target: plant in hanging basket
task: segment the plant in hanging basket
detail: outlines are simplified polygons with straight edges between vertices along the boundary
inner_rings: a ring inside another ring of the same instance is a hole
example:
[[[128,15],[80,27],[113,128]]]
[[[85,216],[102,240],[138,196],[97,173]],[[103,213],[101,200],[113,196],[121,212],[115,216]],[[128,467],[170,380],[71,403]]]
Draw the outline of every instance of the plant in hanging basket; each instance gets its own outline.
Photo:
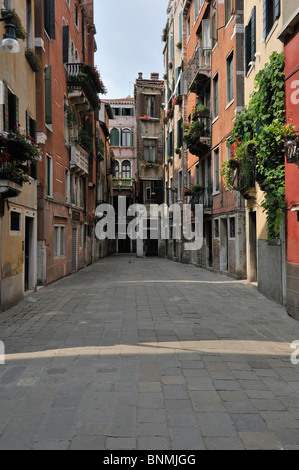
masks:
[[[191,187],[193,193],[198,193],[203,191],[204,189],[202,185],[198,184],[194,185],[193,184],[192,189]]]
[[[185,189],[183,192],[184,197],[192,196],[192,190],[190,189]]]
[[[182,41],[179,41],[176,45],[176,46],[178,49],[182,49]]]
[[[176,148],[175,151],[176,154],[179,155],[180,155],[181,151],[181,148]]]
[[[18,15],[14,9],[2,9],[1,12],[3,18],[9,14],[13,15],[12,16],[12,18],[11,22],[15,27],[15,32],[17,39],[20,39],[24,41],[26,40],[28,35],[23,26],[19,16]]]
[[[33,72],[40,72],[42,69],[42,65],[40,60],[38,56],[36,55],[34,50],[29,48],[28,47],[25,51],[25,56]]]

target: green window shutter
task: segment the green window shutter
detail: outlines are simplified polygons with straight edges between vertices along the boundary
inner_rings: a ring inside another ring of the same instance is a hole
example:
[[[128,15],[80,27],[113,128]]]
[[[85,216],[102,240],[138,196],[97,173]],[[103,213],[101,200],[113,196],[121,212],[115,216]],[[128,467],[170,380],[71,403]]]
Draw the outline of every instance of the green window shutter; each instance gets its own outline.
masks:
[[[281,7],[280,0],[275,0],[275,20],[278,19],[281,13]]]
[[[179,41],[182,41],[183,37],[183,14],[184,13],[180,12],[179,17]]]
[[[53,67],[49,66],[45,68],[45,120],[46,124],[52,124],[52,68]]]
[[[68,60],[69,56],[69,26],[63,26],[63,63],[66,63],[70,60]]]
[[[44,0],[44,27],[48,35],[51,39],[55,39],[55,0]]]
[[[251,61],[255,61],[256,45],[256,6],[253,7],[251,18]]]

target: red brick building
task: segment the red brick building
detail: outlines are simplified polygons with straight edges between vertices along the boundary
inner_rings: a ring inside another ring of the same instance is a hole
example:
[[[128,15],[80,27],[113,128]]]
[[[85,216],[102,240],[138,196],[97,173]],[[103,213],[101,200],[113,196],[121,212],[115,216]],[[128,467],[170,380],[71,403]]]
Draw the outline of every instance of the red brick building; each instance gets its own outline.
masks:
[[[292,15],[290,16],[279,34],[279,38],[283,41],[285,54],[286,112],[287,119],[291,119],[297,130],[297,139],[290,140],[286,154],[286,192],[287,214],[286,218],[287,262],[286,306],[289,314],[298,319],[299,317],[299,214],[299,190],[298,186],[299,176],[299,114],[298,110],[299,104],[299,58],[298,54],[299,46],[299,9],[294,6],[294,10]]]
[[[46,284],[77,270],[92,262],[94,257],[94,216],[96,205],[95,113],[99,106],[99,94],[105,90],[94,67],[95,29],[93,21],[93,0],[80,1],[76,0],[57,1],[53,0],[43,0],[35,4],[35,15],[36,49],[42,64],[42,71],[36,75],[37,101],[37,138],[42,147],[44,158],[38,170],[38,283]]]

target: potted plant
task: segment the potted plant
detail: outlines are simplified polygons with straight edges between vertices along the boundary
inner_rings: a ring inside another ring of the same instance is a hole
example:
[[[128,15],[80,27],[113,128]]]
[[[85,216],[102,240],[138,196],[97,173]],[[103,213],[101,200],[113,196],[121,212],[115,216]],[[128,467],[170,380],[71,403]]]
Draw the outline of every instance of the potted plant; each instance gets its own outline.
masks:
[[[203,191],[204,189],[202,185],[200,184],[195,184],[197,185],[193,185],[191,189],[192,189],[192,193],[199,193]]]
[[[192,190],[190,189],[185,189],[183,193],[184,196],[187,197],[192,196]]]
[[[12,132],[6,132],[0,133],[0,179],[12,181],[20,185],[28,181],[31,173],[31,166],[36,163],[41,159],[42,153],[38,144],[35,143],[33,138],[27,134],[21,132],[20,126]]]
[[[176,45],[176,46],[178,49],[182,49],[182,41],[179,41]]]
[[[175,151],[176,154],[179,155],[181,154],[181,148],[176,148]]]
[[[34,50],[29,48],[26,48],[25,52],[25,56],[31,68],[34,72],[40,72],[42,68],[42,65],[38,56],[36,55]]]

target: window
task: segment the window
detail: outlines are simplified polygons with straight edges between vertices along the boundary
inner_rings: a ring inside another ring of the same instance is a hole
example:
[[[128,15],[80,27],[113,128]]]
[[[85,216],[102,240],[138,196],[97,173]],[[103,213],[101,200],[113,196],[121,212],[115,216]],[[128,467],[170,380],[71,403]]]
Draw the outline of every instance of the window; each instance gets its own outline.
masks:
[[[194,21],[196,21],[198,14],[199,10],[198,7],[198,0],[194,0]]]
[[[226,61],[226,65],[227,85],[227,104],[232,102],[234,98],[234,58],[233,51],[229,56]]]
[[[219,219],[215,219],[214,222],[214,238],[219,238]]]
[[[217,73],[213,80],[213,113],[215,119],[219,114],[219,90],[218,79],[218,75]]]
[[[230,216],[229,221],[230,238],[233,239],[235,238],[235,217],[231,217]]]
[[[71,196],[70,179],[71,179],[70,175],[70,171],[71,170],[67,169],[65,171],[65,189],[66,203],[70,203],[71,201]]]
[[[74,19],[76,27],[79,28],[79,11],[77,3],[75,3],[75,13],[74,17],[75,15]]]
[[[183,118],[182,118],[178,121],[177,122],[177,147],[180,148],[183,146]]]
[[[55,0],[44,0],[44,28],[48,35],[50,39],[55,39]]]
[[[9,90],[7,86],[4,83],[4,91],[5,97],[4,95],[3,118],[3,129],[7,132],[14,130],[14,128],[18,126],[19,120],[19,98]]]
[[[119,130],[115,128],[111,130],[110,137],[110,145],[113,146],[119,146]]]
[[[157,159],[157,144],[156,140],[152,139],[145,139],[144,142],[144,160],[150,162],[155,162]]]
[[[231,17],[233,12],[233,0],[225,0],[225,24],[227,24]]]
[[[214,150],[213,163],[213,171],[214,175],[213,180],[214,186],[213,188],[215,193],[219,192],[220,186],[220,182],[219,163],[219,148]]]
[[[64,257],[65,255],[65,226],[54,226],[54,256],[57,257]]]
[[[211,33],[212,43],[212,47],[214,47],[218,41],[218,11],[217,13],[218,0],[216,1],[214,1],[213,8],[212,8],[211,27]]]
[[[131,166],[130,162],[126,160],[122,164],[122,178],[131,178]]]
[[[49,125],[53,124],[52,123],[52,68],[53,67],[50,66],[46,67],[44,72],[45,90],[45,123]]]
[[[10,231],[15,232],[20,232],[21,230],[21,213],[15,211],[11,211],[10,218]]]
[[[249,72],[250,68],[250,62],[254,62],[255,60],[256,46],[256,7],[254,7],[252,11],[250,20],[247,26],[245,26],[245,71],[246,75]]]
[[[122,132],[122,146],[125,147],[130,147],[131,145],[131,130],[129,129],[123,129]]]
[[[183,14],[181,11],[179,14],[179,41],[182,41],[183,39]]]
[[[81,224],[80,227],[80,247],[82,248],[84,245],[84,224]]]
[[[266,39],[272,28],[275,22],[279,17],[281,12],[281,9],[280,0],[263,0],[263,21],[264,35],[264,39]]]
[[[69,26],[67,25],[62,27],[62,32],[63,50],[63,63],[67,63],[69,62],[70,44],[70,39]]]
[[[46,158],[46,196],[52,197],[53,193],[53,164],[52,159],[51,157],[47,155]]]
[[[155,96],[146,96],[145,99],[145,114],[148,116],[155,117]]]
[[[26,0],[26,24],[27,42],[27,46],[28,48],[32,48],[32,0]]]
[[[118,179],[119,177],[119,163],[117,160],[114,165],[114,177]]]
[[[183,196],[183,177],[182,170],[179,170],[178,177],[178,200],[181,200]]]

